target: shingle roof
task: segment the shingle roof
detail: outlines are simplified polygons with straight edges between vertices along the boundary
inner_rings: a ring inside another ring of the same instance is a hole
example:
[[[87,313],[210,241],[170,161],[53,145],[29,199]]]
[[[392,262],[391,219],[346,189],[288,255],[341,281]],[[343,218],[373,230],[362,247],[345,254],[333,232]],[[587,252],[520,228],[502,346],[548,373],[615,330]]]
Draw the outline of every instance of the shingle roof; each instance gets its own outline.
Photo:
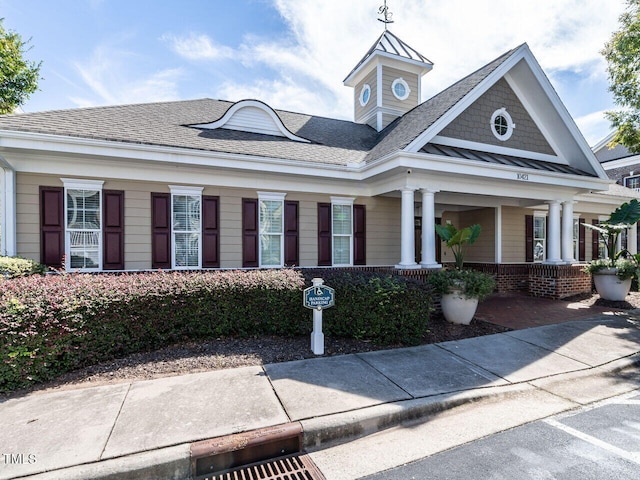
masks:
[[[197,100],[88,108],[0,116],[0,129],[141,144],[187,148],[207,151],[262,156],[309,162],[340,164],[363,161],[367,153],[375,143],[377,132],[369,126],[346,121],[282,111],[276,111],[287,128],[295,134],[311,141],[311,143],[300,143],[280,137],[223,129],[211,130],[188,127],[194,124],[211,122],[221,118],[233,102],[208,99]]]

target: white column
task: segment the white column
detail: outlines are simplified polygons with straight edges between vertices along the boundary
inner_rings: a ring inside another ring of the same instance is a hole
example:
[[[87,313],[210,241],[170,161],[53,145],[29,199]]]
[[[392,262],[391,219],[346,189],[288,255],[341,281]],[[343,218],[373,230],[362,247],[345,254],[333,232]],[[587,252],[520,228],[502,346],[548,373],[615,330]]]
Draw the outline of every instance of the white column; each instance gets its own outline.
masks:
[[[502,263],[502,206],[496,206],[495,209],[495,233],[494,231],[495,239],[495,245],[494,260],[496,264]]]
[[[628,231],[627,240],[627,248],[630,254],[634,255],[638,253],[637,233],[638,227],[638,223],[634,223]]]
[[[560,201],[549,201],[549,209],[547,231],[548,252],[547,257],[544,263],[557,264],[563,263],[560,256],[561,238],[560,205]]]
[[[574,224],[573,211],[573,201],[562,202],[562,234],[561,232],[562,240],[562,261],[566,263],[575,263],[574,253],[573,224]]]
[[[13,256],[17,256],[16,227],[16,201],[15,178],[15,171],[0,158],[0,255]]]
[[[419,266],[415,261],[415,221],[414,188],[408,187],[404,187],[401,191],[402,195],[401,206],[401,262],[394,267],[401,269],[406,269],[419,268]]]
[[[435,191],[422,189],[422,229],[421,233],[422,237],[422,250],[421,267],[426,268],[441,268],[442,265],[438,264],[436,260],[435,217]]]

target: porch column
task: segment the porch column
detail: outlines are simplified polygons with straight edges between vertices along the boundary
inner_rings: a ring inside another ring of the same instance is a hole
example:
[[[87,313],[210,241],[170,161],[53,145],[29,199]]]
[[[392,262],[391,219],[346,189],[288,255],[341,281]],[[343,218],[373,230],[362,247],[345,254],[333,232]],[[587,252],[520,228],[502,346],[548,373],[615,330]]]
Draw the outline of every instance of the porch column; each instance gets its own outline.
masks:
[[[559,264],[563,262],[560,256],[561,237],[560,206],[560,202],[556,200],[548,202],[549,206],[547,239],[548,245],[547,257],[544,263],[555,264]]]
[[[627,239],[627,248],[630,254],[634,255],[638,253],[638,247],[637,236],[638,224],[636,223],[630,226],[632,227],[628,230]]]
[[[573,222],[574,222],[573,213],[573,207],[574,201],[566,201],[562,203],[562,261],[566,263],[575,263],[574,253]]]
[[[435,217],[435,202],[434,198],[436,191],[422,189],[422,229],[421,233],[422,237],[422,250],[421,267],[426,268],[441,268],[442,265],[438,264],[436,260]]]
[[[13,256],[17,256],[16,227],[16,179],[15,170],[0,156],[0,255]]]
[[[419,266],[415,261],[415,223],[414,188],[409,187],[405,187],[401,189],[402,198],[401,196],[401,262],[394,267],[401,269],[408,269],[419,268]]]

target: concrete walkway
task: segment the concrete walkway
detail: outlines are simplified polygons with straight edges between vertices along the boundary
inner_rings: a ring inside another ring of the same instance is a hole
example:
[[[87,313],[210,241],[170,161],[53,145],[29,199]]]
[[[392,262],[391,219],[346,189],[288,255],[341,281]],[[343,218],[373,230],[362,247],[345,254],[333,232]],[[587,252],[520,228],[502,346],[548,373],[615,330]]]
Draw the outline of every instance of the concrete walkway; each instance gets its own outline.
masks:
[[[225,370],[75,390],[32,394],[0,403],[0,480],[32,475],[39,479],[190,478],[190,443],[225,435],[294,422],[301,423],[306,449],[318,449],[337,441],[344,441],[486,397],[504,397],[528,389],[556,393],[569,408],[640,387],[640,310],[622,314],[602,315],[588,319],[439,344]],[[589,384],[580,381],[590,377]]]

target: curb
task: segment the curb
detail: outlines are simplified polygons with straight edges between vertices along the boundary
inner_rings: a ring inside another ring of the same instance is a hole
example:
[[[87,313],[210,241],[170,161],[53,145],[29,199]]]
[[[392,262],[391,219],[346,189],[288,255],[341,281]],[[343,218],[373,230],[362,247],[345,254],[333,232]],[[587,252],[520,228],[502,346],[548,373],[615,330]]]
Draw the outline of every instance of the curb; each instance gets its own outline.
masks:
[[[544,389],[534,384],[542,380],[564,382],[584,378],[601,378],[628,371],[640,377],[640,354],[634,354],[606,364],[515,384],[492,386],[377,405],[362,409],[291,422],[302,426],[302,443],[305,450],[313,451],[343,443],[405,423],[427,418],[463,405],[522,395]],[[183,480],[192,478],[192,466],[191,449],[194,444],[216,440],[206,439],[199,442],[193,442],[96,462],[17,478],[40,480],[136,480],[142,478],[152,478],[160,480]],[[238,436],[246,436],[251,432],[240,432]],[[630,381],[629,389],[633,388]]]

